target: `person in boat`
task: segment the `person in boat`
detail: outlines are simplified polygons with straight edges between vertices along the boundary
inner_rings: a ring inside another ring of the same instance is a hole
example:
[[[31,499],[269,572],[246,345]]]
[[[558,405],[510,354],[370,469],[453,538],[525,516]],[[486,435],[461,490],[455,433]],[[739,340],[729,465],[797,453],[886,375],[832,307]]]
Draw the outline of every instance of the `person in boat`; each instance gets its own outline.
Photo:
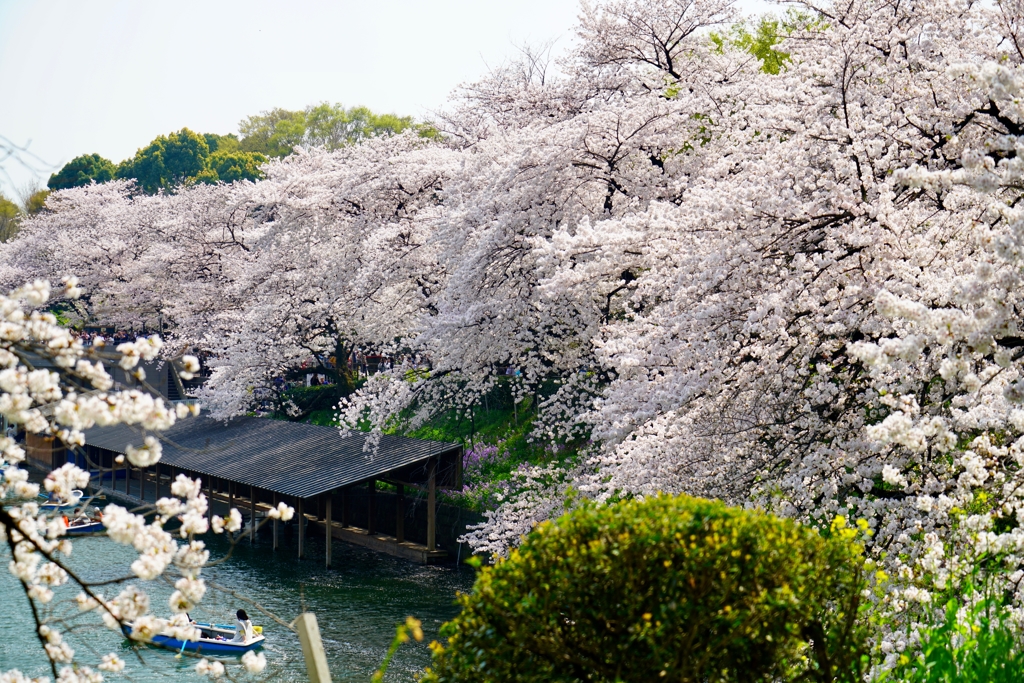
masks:
[[[237,642],[244,643],[254,638],[254,632],[252,623],[244,609],[239,609],[236,613],[237,622],[234,637],[231,642]]]

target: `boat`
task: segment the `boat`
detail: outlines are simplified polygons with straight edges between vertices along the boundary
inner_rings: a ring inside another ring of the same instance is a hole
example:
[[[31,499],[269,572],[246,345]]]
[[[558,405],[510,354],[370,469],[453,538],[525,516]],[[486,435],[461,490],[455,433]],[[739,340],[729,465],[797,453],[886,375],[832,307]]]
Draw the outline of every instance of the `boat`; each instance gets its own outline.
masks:
[[[197,640],[182,640],[165,635],[155,635],[148,643],[180,652],[186,651],[204,655],[218,655],[222,656],[241,655],[249,651],[262,647],[265,640],[261,627],[254,627],[254,637],[244,642],[231,642],[235,632],[235,627],[208,623],[194,623],[195,627],[201,630],[204,636],[208,635],[213,637],[202,637]],[[130,623],[122,625],[122,630],[126,637],[130,637],[132,627]],[[217,640],[217,636],[222,636],[225,640]]]
[[[84,494],[81,490],[72,490],[71,501],[66,502],[62,499],[51,496],[40,494],[40,498],[46,501],[39,506],[41,511],[65,511],[72,510],[78,506]]]
[[[106,530],[101,520],[102,513],[96,511],[95,516],[91,517],[83,514],[69,520],[67,516],[62,517],[66,529],[64,534],[68,535],[80,535],[98,533]]]

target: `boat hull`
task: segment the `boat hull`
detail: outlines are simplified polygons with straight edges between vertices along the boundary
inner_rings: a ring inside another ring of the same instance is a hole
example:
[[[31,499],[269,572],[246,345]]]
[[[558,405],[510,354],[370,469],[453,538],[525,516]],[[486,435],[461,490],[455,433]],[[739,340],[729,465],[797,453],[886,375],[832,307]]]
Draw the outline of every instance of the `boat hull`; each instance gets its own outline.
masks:
[[[202,638],[196,641],[186,641],[163,635],[156,635],[148,642],[153,645],[173,650],[179,652],[183,650],[202,655],[215,655],[222,656],[241,655],[247,652],[262,647],[265,639],[264,635],[259,635],[247,642],[241,643]],[[227,628],[209,624],[196,624],[200,629],[232,633],[233,631]],[[131,625],[125,625],[121,627],[126,637],[131,635]]]
[[[98,533],[106,531],[102,522],[95,522],[90,524],[68,527],[65,532],[66,535],[81,535]]]

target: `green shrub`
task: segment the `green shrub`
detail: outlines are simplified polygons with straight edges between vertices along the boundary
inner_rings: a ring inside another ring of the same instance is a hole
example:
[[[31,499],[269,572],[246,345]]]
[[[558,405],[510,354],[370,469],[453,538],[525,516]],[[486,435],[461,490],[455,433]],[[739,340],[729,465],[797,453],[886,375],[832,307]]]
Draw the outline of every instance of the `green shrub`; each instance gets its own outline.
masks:
[[[327,385],[304,387],[294,387],[285,391],[282,398],[286,401],[291,401],[298,410],[298,415],[292,418],[301,421],[307,420],[311,414],[320,411],[329,411],[332,415],[337,404],[341,398],[351,393],[352,387],[348,384],[331,384]]]
[[[860,593],[865,586],[862,551],[849,527],[827,539],[813,529],[761,513],[696,498],[660,496],[604,506],[588,505],[556,521],[540,524],[508,558],[482,571],[471,594],[458,597],[463,611],[442,629],[448,645],[432,644],[433,661],[424,681],[684,681],[859,680],[865,663],[865,628],[858,617]]]

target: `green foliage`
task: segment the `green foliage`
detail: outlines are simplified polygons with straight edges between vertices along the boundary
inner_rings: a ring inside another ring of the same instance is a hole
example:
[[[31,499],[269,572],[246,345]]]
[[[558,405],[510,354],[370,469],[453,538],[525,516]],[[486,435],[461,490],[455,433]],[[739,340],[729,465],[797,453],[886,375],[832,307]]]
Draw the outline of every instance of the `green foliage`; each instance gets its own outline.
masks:
[[[149,146],[138,151],[133,159],[121,163],[117,171],[117,178],[134,178],[139,186],[145,193],[155,193],[161,189],[170,190],[182,184],[229,182],[243,179],[254,180],[261,178],[260,165],[268,160],[263,154],[241,151],[239,142],[234,135],[223,136],[212,134],[200,135],[185,128],[178,132],[156,138]]]
[[[210,150],[203,136],[197,134],[187,128],[157,139],[162,142],[162,159],[166,175],[164,181],[165,186],[171,186],[181,184],[185,179],[197,176],[201,172],[206,169],[206,161],[210,154]]]
[[[218,173],[214,169],[206,168],[194,176],[187,179],[187,184],[217,184],[220,180]]]
[[[25,200],[25,210],[29,215],[33,215],[37,214],[45,209],[46,202],[51,190],[44,189],[40,189],[31,193]]]
[[[309,108],[305,111],[306,129],[306,142],[311,145],[334,149],[375,136],[399,133],[412,125],[412,117],[401,117],[391,114],[378,115],[365,107],[354,107],[346,110],[341,104],[330,104],[325,102]]]
[[[155,193],[161,189],[170,189],[179,185],[188,179],[194,178],[207,168],[206,161],[210,154],[209,147],[204,137],[184,127],[181,131],[164,136],[159,136],[146,147],[137,151],[134,157],[121,163],[117,170],[117,177],[135,179],[141,189],[147,193]]]
[[[554,522],[541,523],[507,559],[481,571],[472,594],[459,596],[462,612],[442,629],[448,645],[432,644],[433,661],[423,680],[435,683],[454,681],[684,681],[688,682],[800,680],[827,681],[861,680],[866,627],[859,616],[864,564],[861,548],[847,527],[827,538],[810,528],[755,511],[688,497],[659,496],[602,506],[588,504]]]
[[[396,629],[396,634],[379,669],[371,676],[371,683],[380,683],[382,682],[393,657],[401,645],[407,643],[410,639],[414,639],[418,642],[423,640],[422,622],[409,615],[404,624],[400,624]]]
[[[970,600],[975,591],[967,587],[962,598],[949,600],[946,605],[943,622],[920,632],[921,649],[919,653],[901,655],[897,667],[879,677],[879,683],[1010,683],[1024,680],[1024,643],[999,601],[987,597],[971,605]]]
[[[8,242],[17,234],[19,226],[19,222],[21,211],[17,204],[0,194],[0,242]]]
[[[213,172],[216,178],[228,183],[240,180],[257,180],[264,177],[259,167],[267,161],[267,157],[260,153],[236,151],[216,151],[209,157],[209,170]]]
[[[257,115],[250,116],[239,123],[240,147],[242,151],[261,153],[269,157],[281,157],[292,153],[294,147],[302,142],[305,131],[305,113],[300,111],[291,111],[280,108],[276,108]]]
[[[240,142],[235,134],[222,135],[207,133],[202,135],[209,148],[211,154],[222,152],[228,153],[240,151]]]
[[[785,23],[770,17],[762,17],[752,33],[744,22],[733,26],[727,35],[712,33],[709,38],[720,52],[728,45],[751,54],[761,62],[761,70],[768,74],[778,75],[790,59],[790,54],[774,48],[782,39],[784,34],[792,31],[799,16],[791,15]]]
[[[309,422],[313,424],[334,425],[334,419],[335,407],[341,399],[355,390],[356,385],[350,382],[307,387],[301,386],[288,389],[281,395],[280,403],[282,416],[291,415],[290,419],[297,421]],[[285,409],[291,403],[291,413]]]
[[[392,114],[377,114],[365,107],[355,107],[347,109],[342,105],[324,102],[301,111],[291,111],[278,108],[245,119],[238,125],[242,137],[240,144],[242,150],[261,153],[273,157],[284,156],[290,153],[299,144],[321,147],[332,150],[373,137],[398,133],[413,126],[413,119]]]
[[[56,173],[51,175],[46,186],[51,190],[58,190],[87,185],[93,182],[102,183],[112,180],[115,176],[116,168],[113,162],[94,153],[77,157],[66,164]]]
[[[183,184],[230,182],[241,180],[257,180],[263,177],[260,167],[269,158],[290,155],[297,145],[304,144],[334,149],[375,136],[398,133],[414,125],[412,117],[401,117],[391,114],[377,114],[364,107],[345,108],[339,104],[321,103],[299,112],[278,108],[248,117],[238,124],[242,140],[235,135],[198,134],[187,128],[159,137],[117,166],[95,153],[75,158],[49,179],[48,188],[55,190],[105,182],[114,178],[133,179],[141,191],[150,194],[163,190],[171,191]],[[437,137],[437,131],[424,125],[417,127],[422,137]]]

